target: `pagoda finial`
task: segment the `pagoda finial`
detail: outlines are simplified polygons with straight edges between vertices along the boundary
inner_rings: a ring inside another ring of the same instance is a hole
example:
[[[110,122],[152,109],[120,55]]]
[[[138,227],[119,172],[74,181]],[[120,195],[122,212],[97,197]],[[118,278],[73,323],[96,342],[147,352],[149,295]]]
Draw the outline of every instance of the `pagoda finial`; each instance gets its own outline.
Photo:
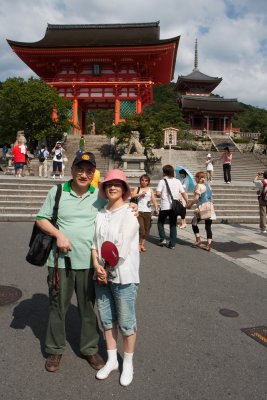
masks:
[[[194,70],[198,70],[198,53],[197,38],[195,41],[195,53],[194,66]]]

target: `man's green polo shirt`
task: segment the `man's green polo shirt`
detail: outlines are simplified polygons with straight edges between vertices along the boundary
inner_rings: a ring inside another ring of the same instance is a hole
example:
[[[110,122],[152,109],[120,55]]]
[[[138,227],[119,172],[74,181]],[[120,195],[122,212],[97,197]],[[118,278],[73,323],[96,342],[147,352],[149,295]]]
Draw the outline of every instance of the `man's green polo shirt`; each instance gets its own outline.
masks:
[[[91,247],[94,234],[96,214],[106,204],[106,200],[100,197],[96,188],[90,186],[87,193],[80,197],[72,190],[71,185],[72,181],[68,181],[62,184],[62,192],[59,204],[58,217],[57,223],[59,230],[65,234],[71,242],[72,250],[67,253],[60,252],[59,257],[59,268],[65,268],[64,255],[70,256],[72,269],[87,269],[91,267]],[[53,186],[50,190],[45,201],[38,214],[37,219],[47,219],[51,220],[55,201],[57,186]],[[55,257],[56,245],[54,245],[47,262],[47,266],[54,267],[55,263]]]

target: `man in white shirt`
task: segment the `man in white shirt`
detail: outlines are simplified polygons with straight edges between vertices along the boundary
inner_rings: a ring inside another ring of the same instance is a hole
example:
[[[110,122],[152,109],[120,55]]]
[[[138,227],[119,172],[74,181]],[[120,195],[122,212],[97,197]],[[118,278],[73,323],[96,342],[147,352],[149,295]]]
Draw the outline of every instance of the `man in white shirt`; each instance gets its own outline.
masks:
[[[188,198],[182,185],[180,181],[174,177],[174,168],[170,165],[166,165],[162,168],[163,172],[164,178],[159,181],[156,191],[156,195],[160,200],[160,210],[158,220],[158,230],[160,238],[160,246],[166,246],[170,249],[174,249],[176,244],[177,228],[177,217],[171,208],[172,206],[172,201],[171,197],[168,192],[165,180],[166,179],[168,183],[173,199],[179,200],[181,195],[188,206]],[[167,244],[165,231],[164,226],[167,217],[169,217],[170,235],[170,242]]]

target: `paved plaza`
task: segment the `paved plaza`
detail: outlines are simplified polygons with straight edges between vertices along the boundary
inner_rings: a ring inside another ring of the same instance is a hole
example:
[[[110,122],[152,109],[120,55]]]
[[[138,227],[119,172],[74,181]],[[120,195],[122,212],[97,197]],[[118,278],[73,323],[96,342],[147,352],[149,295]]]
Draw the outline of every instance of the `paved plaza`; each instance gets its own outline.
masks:
[[[213,226],[214,248],[210,253],[190,247],[194,237],[190,226],[179,231],[175,250],[158,247],[157,225],[153,225],[145,253],[141,254],[141,281],[137,303],[138,337],[134,361],[135,373],[133,382],[127,389],[119,386],[119,373],[115,372],[105,381],[96,381],[95,372],[79,354],[79,331],[80,325],[75,297],[68,311],[66,323],[67,327],[67,343],[60,370],[56,373],[45,372],[44,339],[48,313],[48,301],[45,268],[33,267],[26,263],[25,256],[32,223],[0,223],[1,257],[1,285],[8,285],[22,290],[22,297],[15,303],[0,307],[0,320],[1,332],[0,351],[1,367],[0,398],[4,400],[101,400],[105,399],[156,400],[252,400],[267,400],[266,365],[267,349],[240,330],[244,328],[267,325],[267,263],[265,254],[267,250],[267,236],[259,234],[256,226],[236,226],[217,224]],[[227,318],[220,313],[225,309],[234,311],[237,318]],[[100,351],[105,358],[103,338],[100,344]],[[204,226],[200,224],[200,231],[204,234]],[[123,353],[120,345],[119,354]]]
[[[214,241],[213,246],[213,252],[221,257],[265,278],[267,278],[267,234],[261,233],[258,225],[252,224],[214,224],[212,228]],[[186,229],[178,230],[178,237],[186,241],[191,243],[194,241],[194,237],[190,223]],[[205,234],[204,225],[199,224],[202,240],[205,240]]]

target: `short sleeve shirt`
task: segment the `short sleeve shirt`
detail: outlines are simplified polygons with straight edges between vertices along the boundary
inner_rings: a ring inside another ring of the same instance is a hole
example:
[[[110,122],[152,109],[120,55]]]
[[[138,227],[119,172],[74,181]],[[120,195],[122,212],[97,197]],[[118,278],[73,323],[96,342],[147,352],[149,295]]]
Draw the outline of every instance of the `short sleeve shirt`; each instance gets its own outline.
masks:
[[[171,202],[172,202],[171,198],[168,193],[166,185],[164,179],[161,179],[158,184],[156,191],[161,193],[160,204],[161,211],[162,210],[167,210],[171,209]],[[180,193],[184,193],[185,191],[183,187],[181,182],[178,179],[174,178],[165,178],[169,184],[170,190],[174,199],[180,199]]]
[[[80,197],[71,189],[71,180],[62,184],[62,192],[59,205],[57,225],[59,230],[65,234],[71,242],[72,250],[67,253],[60,252],[58,264],[59,268],[65,268],[64,255],[70,256],[72,269],[86,269],[91,268],[91,248],[94,234],[96,214],[99,210],[105,206],[106,200],[100,197],[97,189],[90,186],[88,192]],[[37,219],[47,219],[51,220],[55,201],[57,186],[53,186],[50,190],[45,201],[38,214]],[[55,244],[48,258],[47,265],[54,268],[55,262],[56,244]]]

